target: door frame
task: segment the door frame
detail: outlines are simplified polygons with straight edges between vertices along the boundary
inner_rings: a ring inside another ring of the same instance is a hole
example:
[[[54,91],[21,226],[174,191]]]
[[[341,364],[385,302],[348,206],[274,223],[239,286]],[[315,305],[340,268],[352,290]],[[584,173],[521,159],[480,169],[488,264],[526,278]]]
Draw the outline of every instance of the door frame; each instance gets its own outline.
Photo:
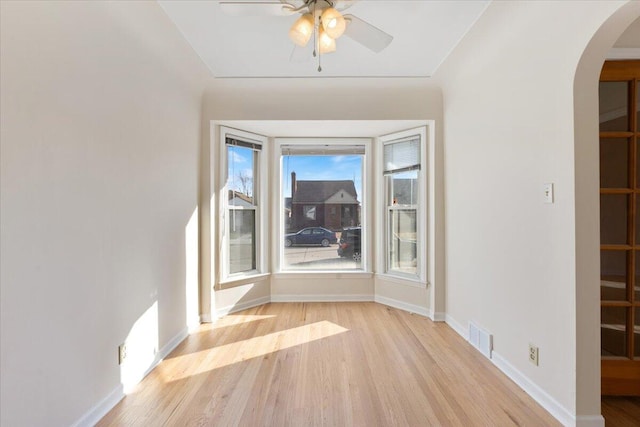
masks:
[[[638,171],[638,145],[640,141],[640,124],[637,117],[638,93],[637,87],[640,86],[640,60],[628,60],[624,61],[605,61],[600,77],[600,82],[628,82],[627,104],[628,131],[599,131],[600,140],[613,138],[627,141],[627,188],[600,188],[600,195],[627,195],[627,234],[626,245],[600,244],[601,251],[606,250],[626,253],[626,300],[601,300],[601,309],[625,309],[626,313],[625,336],[626,358],[604,356],[601,360],[601,395],[629,395],[640,396],[640,355],[635,355],[635,340],[640,340],[640,335],[633,332],[639,323],[635,316],[640,313],[640,297],[636,298],[635,288],[639,285],[636,280],[640,281],[640,275],[636,274],[640,266],[636,266],[636,253],[640,254],[640,242],[635,238],[638,234],[635,228],[640,227],[637,214],[638,204],[640,197],[640,189]],[[607,142],[614,145],[619,142]]]

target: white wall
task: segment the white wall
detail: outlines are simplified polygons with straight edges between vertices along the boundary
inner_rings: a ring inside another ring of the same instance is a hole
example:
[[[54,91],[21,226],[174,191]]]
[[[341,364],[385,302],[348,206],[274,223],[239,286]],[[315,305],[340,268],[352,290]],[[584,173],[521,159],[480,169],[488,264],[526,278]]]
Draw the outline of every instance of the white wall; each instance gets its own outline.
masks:
[[[197,291],[197,263],[185,259],[187,250],[192,252],[197,199],[202,79],[206,71],[155,2],[1,2],[1,10],[1,264],[1,424],[9,426],[37,425],[62,426],[93,421],[91,410],[105,398],[119,398],[121,374],[117,361],[117,345],[143,328],[151,328],[150,335],[157,334],[155,345],[159,351],[185,334],[187,319],[187,291]],[[132,350],[153,351],[131,341]]]
[[[421,284],[414,284],[408,281],[399,279],[389,276],[380,275],[375,277],[375,301],[384,304],[403,309],[409,312],[423,315],[431,318],[435,320],[445,320],[436,314],[431,299],[431,291],[433,284],[426,287]]]
[[[243,280],[223,287],[215,292],[215,316],[220,317],[233,312],[258,305],[267,303],[271,301],[271,285],[269,276],[262,276],[262,277]]]
[[[599,389],[577,390],[576,311],[577,266],[576,211],[585,207],[576,204],[575,164],[581,161],[574,152],[574,77],[579,60],[595,31],[624,2],[493,2],[437,73],[436,80],[443,83],[445,152],[447,314],[451,322],[465,330],[469,321],[474,321],[494,335],[495,362],[520,378],[521,382],[557,416],[568,424],[593,421],[599,423]],[[543,204],[543,183],[555,183],[555,204]],[[540,347],[540,366],[531,365],[527,359],[529,342]],[[590,347],[592,361],[599,357],[596,343]],[[595,305],[587,322],[600,317]],[[590,364],[591,371],[600,369],[597,361]],[[597,280],[596,284],[590,293],[597,293]]]
[[[201,178],[202,272],[203,318],[207,318],[212,306],[210,295],[215,269],[216,253],[211,251],[211,241],[216,239],[215,223],[210,214],[210,204],[217,182],[215,171],[212,179],[211,171],[217,156],[210,152],[210,123],[230,121],[315,121],[320,121],[377,120],[435,120],[435,156],[439,157],[435,163],[441,165],[442,145],[440,127],[442,115],[441,88],[422,78],[386,79],[363,79],[333,78],[328,79],[217,79],[211,81],[205,96],[203,111],[203,154],[201,160],[202,174]],[[293,295],[310,298],[328,294],[345,298],[374,299],[374,279],[342,277],[337,282],[344,281],[328,289],[326,281],[293,279],[280,276],[271,278],[271,292],[277,300],[291,300]],[[433,311],[443,311],[444,303],[443,280],[444,260],[438,258],[435,270],[439,272],[436,279],[442,291],[436,298],[422,297],[420,302],[426,309],[430,301],[437,300],[442,308]],[[307,129],[308,133],[294,136],[315,136],[327,133],[322,129]],[[438,203],[438,213],[436,221],[439,233],[442,229],[442,203]],[[437,234],[437,247],[442,253],[445,235]],[[433,200],[443,200],[440,186]],[[227,305],[214,302],[213,306],[220,308]],[[357,136],[378,136],[372,133]],[[437,178],[441,184],[441,169]],[[276,134],[266,136],[285,136]]]

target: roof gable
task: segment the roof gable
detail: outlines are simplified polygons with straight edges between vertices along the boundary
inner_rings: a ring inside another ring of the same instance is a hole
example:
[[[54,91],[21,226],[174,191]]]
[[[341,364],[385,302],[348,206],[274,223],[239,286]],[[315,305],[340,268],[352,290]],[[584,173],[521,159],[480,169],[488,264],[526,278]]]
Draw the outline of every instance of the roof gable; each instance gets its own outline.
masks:
[[[253,206],[253,198],[250,196],[240,192],[233,190],[228,190],[229,205],[236,206],[244,206],[246,207]]]
[[[343,189],[341,189],[336,193],[332,195],[325,200],[325,204],[347,204],[351,205],[354,204],[358,204],[357,199],[351,194]]]
[[[297,189],[292,199],[292,203],[324,203],[330,198],[342,190],[351,196],[357,203],[357,194],[353,180],[328,180],[326,181],[297,181],[296,184]]]

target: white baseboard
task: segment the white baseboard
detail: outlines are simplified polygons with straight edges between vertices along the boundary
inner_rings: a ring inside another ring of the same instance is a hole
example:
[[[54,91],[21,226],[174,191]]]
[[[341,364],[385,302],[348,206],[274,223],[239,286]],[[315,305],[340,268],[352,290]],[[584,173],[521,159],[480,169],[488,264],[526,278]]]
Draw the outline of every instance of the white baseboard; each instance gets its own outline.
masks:
[[[200,317],[200,322],[203,323],[212,323],[212,317],[210,313],[205,313],[207,314],[201,314]]]
[[[450,327],[467,341],[469,340],[468,331],[467,329],[466,329],[453,318],[450,315],[446,314],[445,317],[445,321]]]
[[[270,302],[273,300],[268,296],[263,297],[224,307],[216,309],[216,314],[219,318],[229,314],[233,313],[265,304]]]
[[[288,295],[285,294],[281,295],[271,295],[271,302],[373,302],[374,300],[373,295],[322,295]]]
[[[430,317],[432,321],[437,322],[446,322],[446,313],[442,312],[436,312],[430,311],[431,316]]]
[[[119,385],[101,401],[86,413],[71,426],[74,427],[88,427],[96,425],[101,419],[125,397],[122,385]]]
[[[539,404],[562,424],[569,427],[605,427],[603,416],[575,416],[551,396],[512,365],[498,353],[493,350],[491,358],[492,363],[520,387]],[[455,331],[467,341],[469,341],[468,330],[466,329],[452,317],[446,314],[446,323]]]
[[[167,356],[188,336],[188,328],[186,327],[177,334],[165,345],[157,352],[155,356],[153,361],[140,377],[134,377],[135,383],[125,384],[125,388],[124,390],[125,394],[129,392],[131,388],[132,388],[140,382]]]
[[[174,336],[166,345],[161,348],[156,356],[154,363],[146,372],[144,376],[145,376],[149,373],[167,356],[188,336],[188,330],[189,329],[185,328]]]
[[[546,392],[511,364],[499,354],[494,351],[491,360],[494,364],[497,367],[519,386],[554,417],[564,425],[572,427],[578,426],[576,417]],[[600,427],[605,426],[603,422]]]
[[[601,415],[587,416],[575,416],[568,410],[521,372],[518,370],[499,354],[493,351],[491,358],[492,363],[520,387],[540,405],[565,426],[574,427],[605,427],[604,419]],[[452,317],[446,314],[446,323],[455,331],[466,340],[469,341],[468,330],[466,329]]]
[[[376,295],[374,300],[378,303],[402,310],[412,313],[418,314],[432,319],[430,311],[427,308],[386,297]]]
[[[112,391],[112,392],[75,422],[72,426],[77,427],[93,426],[96,424],[125,397],[124,386],[121,384]],[[141,378],[145,377],[167,356],[188,336],[187,328],[184,328],[165,345],[158,352],[153,362],[150,366],[144,373]]]
[[[431,318],[429,311],[426,308],[389,298],[378,296],[356,294],[354,295],[299,295],[301,294],[291,295],[284,294],[282,295],[272,295],[270,299],[266,298],[250,301],[243,304],[232,307],[230,312],[228,307],[218,310],[218,314],[221,318],[223,315],[271,302],[279,303],[298,302],[374,302],[400,309],[408,312],[417,314]],[[444,313],[438,313],[439,316],[444,317]]]

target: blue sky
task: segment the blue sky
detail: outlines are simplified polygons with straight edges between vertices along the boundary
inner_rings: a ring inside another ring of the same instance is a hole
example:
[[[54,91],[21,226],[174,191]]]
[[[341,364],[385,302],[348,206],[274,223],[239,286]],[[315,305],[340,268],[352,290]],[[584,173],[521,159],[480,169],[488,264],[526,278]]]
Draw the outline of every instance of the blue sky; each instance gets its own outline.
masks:
[[[353,180],[358,194],[358,200],[362,201],[362,169],[363,155],[293,155],[282,157],[283,197],[291,197],[291,172],[296,172],[297,180]],[[252,159],[253,151],[249,148],[230,146],[229,151],[228,166],[229,188],[241,191],[241,184],[237,177],[241,175],[253,178]]]
[[[252,185],[249,185],[248,188],[243,188],[243,185],[237,177],[244,176],[252,180],[253,178],[253,161],[252,163],[253,150],[249,148],[234,146],[228,146],[228,185],[229,189],[252,194]]]
[[[294,155],[282,157],[283,192],[285,197],[291,197],[291,172],[296,172],[296,176],[297,180],[354,180],[355,185],[358,196],[358,200],[362,201],[362,162],[363,156],[359,155]]]

